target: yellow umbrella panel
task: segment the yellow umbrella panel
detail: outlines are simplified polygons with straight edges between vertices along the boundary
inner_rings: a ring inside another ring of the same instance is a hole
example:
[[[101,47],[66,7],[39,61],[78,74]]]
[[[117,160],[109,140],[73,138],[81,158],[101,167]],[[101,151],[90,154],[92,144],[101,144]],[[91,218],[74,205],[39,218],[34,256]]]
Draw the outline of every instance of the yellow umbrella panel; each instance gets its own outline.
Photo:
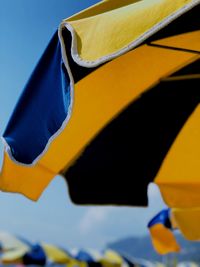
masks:
[[[41,247],[42,247],[45,253],[47,260],[52,263],[62,264],[66,264],[70,262],[71,262],[72,258],[68,253],[56,246],[49,244],[45,243],[41,243]]]
[[[173,208],[172,211],[172,217],[176,224],[178,228],[186,239],[194,241],[199,241],[200,239],[200,227],[199,229],[200,221],[200,208],[187,209],[183,209]]]
[[[22,117],[21,106],[23,102],[23,114],[30,112],[30,106],[28,101],[23,101],[27,96],[27,92],[19,103],[4,135],[6,149],[0,181],[0,186],[3,191],[20,192],[35,201],[54,176],[60,173],[65,177],[68,183],[70,196],[75,203],[82,204],[109,204],[147,206],[147,187],[150,182],[155,181],[162,187],[162,183],[166,182],[165,173],[155,178],[167,154],[183,126],[198,108],[199,100],[199,92],[198,88],[199,76],[192,71],[199,62],[199,26],[197,22],[199,8],[198,1],[185,1],[181,0],[171,1],[114,1],[110,0],[102,2],[62,22],[59,29],[59,37],[61,48],[56,54],[62,53],[62,76],[65,82],[62,92],[66,93],[70,87],[70,96],[74,95],[74,103],[68,103],[64,97],[64,107],[72,108],[71,119],[69,112],[60,129],[56,119],[57,115],[51,121],[48,116],[45,122],[45,138],[30,138],[35,128],[29,133],[29,127],[24,127],[23,121],[28,119]],[[176,205],[200,205],[200,198],[196,197],[195,201],[184,203],[182,199],[177,199]],[[45,56],[45,60],[50,60],[47,56],[57,45],[56,35]],[[36,142],[33,147],[19,143],[17,138]],[[35,109],[32,97],[31,112]],[[23,123],[23,131],[16,132]],[[198,165],[195,173],[199,173]],[[177,155],[182,157],[182,152]],[[70,85],[66,86],[68,80]],[[37,98],[41,99],[40,94]]]
[[[4,264],[9,264],[7,265],[16,264],[23,264],[23,258],[25,254],[27,251],[28,250],[17,248],[13,250],[11,250],[6,252],[1,255],[1,263]]]
[[[169,149],[184,123],[193,112],[199,103],[199,91],[196,83],[196,79],[182,80],[174,80],[173,81],[167,79],[162,81],[150,90],[139,97],[132,103],[130,104],[101,131],[97,135],[84,150],[79,157],[70,168],[66,168],[63,172],[68,182],[70,195],[75,202],[80,204],[82,201],[86,203],[96,203],[103,204],[107,203],[116,204],[131,204],[135,205],[146,204],[146,193],[148,184],[153,181],[161,164]],[[189,176],[186,182],[190,183],[191,177]],[[74,120],[76,110],[74,106]],[[71,126],[73,122],[73,117],[71,120]],[[197,172],[200,165],[197,165]],[[187,205],[191,203],[187,201]],[[85,133],[83,128],[82,133]],[[168,194],[170,198],[169,190]]]
[[[125,262],[121,256],[116,252],[112,250],[108,249],[103,253],[103,255],[102,257],[99,261],[103,267],[117,267],[126,266]]]
[[[6,232],[0,232],[0,242],[1,252],[0,259],[1,263],[6,264],[16,264],[23,263],[23,256],[30,250],[31,244],[27,241],[14,235],[10,234]]]

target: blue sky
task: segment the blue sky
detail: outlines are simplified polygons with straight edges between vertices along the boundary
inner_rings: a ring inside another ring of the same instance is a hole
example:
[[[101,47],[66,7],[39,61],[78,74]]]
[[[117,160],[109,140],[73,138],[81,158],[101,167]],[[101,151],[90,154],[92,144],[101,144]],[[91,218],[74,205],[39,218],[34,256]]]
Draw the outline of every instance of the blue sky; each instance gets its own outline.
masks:
[[[71,203],[68,194],[66,185],[64,181],[61,177],[56,177],[45,191],[39,201],[35,203],[22,196],[16,194],[0,193],[0,231],[7,231],[24,237],[32,241],[45,241],[71,248],[78,247],[102,248],[109,242],[129,236],[137,235],[143,235],[147,233],[146,225],[149,219],[164,206],[157,188],[154,184],[150,186],[149,195],[149,208],[136,208],[96,207],[89,206],[85,207],[76,206]],[[0,133],[1,136],[17,100],[24,86],[39,58],[46,46],[50,38],[57,28],[61,20],[98,1],[94,0],[5,0],[0,0],[0,29],[1,33],[0,50]],[[0,144],[1,162],[3,149],[2,144]]]

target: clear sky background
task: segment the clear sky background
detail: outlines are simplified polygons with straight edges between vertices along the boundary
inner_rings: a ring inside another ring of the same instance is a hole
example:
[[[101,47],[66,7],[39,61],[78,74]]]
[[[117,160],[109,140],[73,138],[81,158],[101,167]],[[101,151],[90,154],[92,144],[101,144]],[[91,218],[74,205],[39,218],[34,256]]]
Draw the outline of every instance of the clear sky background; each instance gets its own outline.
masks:
[[[147,230],[146,226],[149,219],[164,207],[163,203],[157,188],[154,184],[149,187],[149,208],[103,207],[96,207],[92,206],[82,207],[73,205],[69,199],[66,185],[64,181],[61,177],[56,177],[45,191],[39,201],[35,203],[22,196],[16,194],[0,193],[0,231],[7,231],[24,237],[32,241],[45,241],[64,246],[67,248],[82,247],[98,248],[99,249],[104,248],[107,243],[129,236],[139,236],[147,234]],[[9,118],[18,98],[21,93],[26,82],[52,35],[56,30],[61,20],[97,2],[96,0],[0,0],[0,134],[2,135]],[[2,161],[3,146],[0,143],[0,161]]]

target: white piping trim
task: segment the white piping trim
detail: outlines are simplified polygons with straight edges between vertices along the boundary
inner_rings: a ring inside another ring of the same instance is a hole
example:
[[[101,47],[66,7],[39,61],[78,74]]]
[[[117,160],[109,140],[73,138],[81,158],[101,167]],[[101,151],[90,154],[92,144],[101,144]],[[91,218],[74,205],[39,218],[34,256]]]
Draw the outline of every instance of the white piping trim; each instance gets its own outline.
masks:
[[[95,67],[99,65],[117,57],[129,51],[139,45],[143,42],[148,38],[163,28],[174,20],[200,3],[200,0],[193,0],[191,3],[187,4],[181,8],[171,14],[164,19],[160,22],[156,24],[150,29],[144,33],[138,38],[123,48],[118,51],[108,55],[102,57],[98,59],[93,61],[87,60],[82,59],[78,53],[76,33],[73,27],[69,23],[65,22],[65,21],[60,24],[59,31],[61,31],[64,27],[68,29],[70,32],[72,37],[71,54],[71,55],[73,59],[78,65],[89,68],[91,67]],[[60,43],[62,44],[60,45],[64,47],[64,43]]]
[[[180,16],[194,7],[200,3],[200,0],[193,0],[192,2],[184,6],[180,9],[164,19],[160,22],[155,25],[149,30],[143,34],[137,39],[125,47],[114,53],[102,57],[98,59],[93,61],[89,61],[82,59],[78,53],[77,47],[77,43],[76,32],[70,24],[66,22],[62,22],[59,27],[58,31],[58,35],[61,47],[62,58],[68,73],[70,80],[70,91],[71,101],[69,106],[68,113],[60,128],[57,131],[57,132],[50,137],[44,149],[38,156],[31,164],[26,164],[18,161],[13,157],[10,146],[2,136],[1,138],[4,145],[4,149],[7,153],[12,161],[17,164],[28,167],[34,166],[38,161],[47,151],[52,141],[63,131],[67,124],[71,116],[72,112],[72,108],[74,100],[74,81],[69,64],[62,34],[62,30],[65,26],[70,32],[72,37],[71,54],[72,58],[78,65],[89,68],[91,67],[95,67],[99,65],[117,57],[129,51],[143,42],[149,37]]]

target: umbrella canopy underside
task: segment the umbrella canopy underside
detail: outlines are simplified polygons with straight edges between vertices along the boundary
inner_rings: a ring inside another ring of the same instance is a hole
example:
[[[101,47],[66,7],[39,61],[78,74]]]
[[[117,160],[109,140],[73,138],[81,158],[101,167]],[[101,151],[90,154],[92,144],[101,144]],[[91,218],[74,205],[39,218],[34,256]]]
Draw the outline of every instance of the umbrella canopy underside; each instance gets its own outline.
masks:
[[[142,206],[147,206],[147,187],[150,182],[157,182],[167,204],[176,207],[200,206],[199,185],[200,161],[197,153],[200,147],[199,135],[200,128],[197,122],[200,110],[199,73],[200,34],[198,22],[199,1],[145,1],[117,1],[114,9],[114,1],[105,1],[62,22],[59,29],[59,35],[54,35],[37,68],[33,74],[15,110],[4,134],[4,139],[7,145],[0,180],[1,190],[21,193],[34,200],[38,199],[44,189],[56,174],[62,174],[67,181],[72,202],[79,204],[108,204]],[[43,90],[41,95],[41,88],[54,84],[50,77],[51,71],[56,71],[56,94],[53,86],[51,90]],[[56,98],[50,117],[48,106],[43,105],[43,101],[51,103]],[[26,127],[31,115],[33,126]],[[45,120],[38,120],[39,114],[44,114]],[[44,65],[49,66],[41,74]],[[38,79],[38,73],[43,76]],[[32,145],[33,135],[35,140]],[[38,84],[38,90],[34,89]]]

